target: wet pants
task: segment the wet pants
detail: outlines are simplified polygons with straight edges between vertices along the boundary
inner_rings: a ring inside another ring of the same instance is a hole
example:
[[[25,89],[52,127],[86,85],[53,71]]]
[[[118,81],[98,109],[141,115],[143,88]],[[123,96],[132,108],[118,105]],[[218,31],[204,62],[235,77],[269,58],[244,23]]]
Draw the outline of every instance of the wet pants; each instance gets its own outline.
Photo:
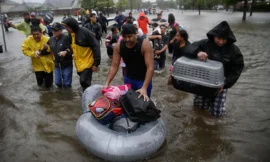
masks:
[[[107,49],[107,53],[110,58],[112,58],[113,54],[113,48],[110,46],[108,46]]]
[[[130,84],[133,90],[138,90],[138,89],[142,88],[144,81],[140,81],[131,79],[126,76],[124,76],[124,84]],[[147,90],[147,94],[150,99],[151,96],[152,84],[152,80],[148,86]]]
[[[38,86],[42,86],[44,84],[46,88],[48,88],[52,86],[53,80],[53,72],[49,73],[42,71],[37,71],[39,72],[35,72],[37,82]]]
[[[166,56],[160,56],[160,58],[156,59],[154,59],[154,70],[161,70],[165,68]]]
[[[78,74],[80,77],[80,83],[83,90],[83,91],[90,86],[91,86],[92,76],[92,70],[91,68],[87,68],[81,72],[78,72]]]
[[[212,99],[201,96],[195,95],[194,98],[194,106],[198,108],[204,109],[208,109],[210,114],[214,116],[220,117],[220,116],[224,115],[226,111],[225,110],[225,106],[227,91],[227,89],[224,89],[223,91],[214,98]]]
[[[55,84],[58,86],[56,87],[63,88],[61,87],[67,88],[71,87],[72,81],[73,66],[72,64],[66,67],[61,67],[61,69],[57,67],[55,69]]]

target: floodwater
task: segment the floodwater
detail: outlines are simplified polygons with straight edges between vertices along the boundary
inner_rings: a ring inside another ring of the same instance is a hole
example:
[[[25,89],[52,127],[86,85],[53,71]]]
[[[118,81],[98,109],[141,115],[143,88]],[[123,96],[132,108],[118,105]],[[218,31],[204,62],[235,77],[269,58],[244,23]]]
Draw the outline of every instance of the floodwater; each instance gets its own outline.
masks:
[[[197,11],[188,11],[183,14],[178,11],[173,11],[178,22],[186,28],[190,35],[190,40],[193,41],[205,38],[205,33],[222,20],[227,20],[231,25],[237,39],[237,44],[243,53],[245,61],[245,68],[237,84],[228,91],[227,108],[227,115],[218,119],[209,117],[207,111],[194,109],[192,105],[192,95],[176,90],[171,86],[166,85],[167,81],[170,62],[170,57],[167,58],[166,71],[160,74],[156,74],[153,79],[153,85],[152,98],[162,111],[162,119],[166,122],[168,134],[165,146],[153,157],[144,161],[155,162],[170,162],[189,161],[194,162],[231,161],[242,162],[256,161],[270,161],[270,99],[270,81],[269,77],[270,71],[270,13],[256,13],[245,22],[241,21],[242,13],[220,12],[202,12],[202,16],[198,16]],[[103,161],[87,152],[79,143],[75,134],[75,124],[81,113],[81,106],[80,87],[77,74],[74,68],[72,89],[60,91],[55,88],[48,90],[38,88],[29,58],[23,55],[20,48],[21,44],[26,37],[14,29],[10,29],[10,32],[6,34],[8,46],[8,52],[0,55],[0,162],[32,162],[37,161],[60,162],[89,161],[96,162]],[[103,43],[102,47],[102,59],[99,72],[93,75],[93,84],[104,84],[110,63]],[[120,70],[112,84],[119,84],[123,82]],[[163,16],[167,18],[169,12],[165,12]]]

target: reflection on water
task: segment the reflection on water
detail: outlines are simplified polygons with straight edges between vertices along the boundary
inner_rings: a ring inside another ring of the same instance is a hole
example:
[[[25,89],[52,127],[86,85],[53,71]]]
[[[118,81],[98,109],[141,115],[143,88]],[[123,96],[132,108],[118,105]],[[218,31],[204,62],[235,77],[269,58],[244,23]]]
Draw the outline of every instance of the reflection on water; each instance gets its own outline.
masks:
[[[202,110],[194,109],[192,103],[192,95],[176,90],[167,84],[171,62],[168,56],[165,71],[154,76],[153,85],[152,99],[162,111],[162,117],[167,126],[168,136],[165,144],[154,157],[147,160],[151,162],[208,161],[270,161],[270,132],[269,128],[270,122],[269,96],[270,84],[269,76],[270,72],[270,47],[270,18],[268,13],[255,13],[246,23],[241,22],[241,13],[220,13],[203,12],[201,16],[197,16],[197,12],[184,12],[184,16],[175,10],[176,20],[186,28],[190,35],[191,42],[205,37],[206,32],[222,20],[227,20],[231,25],[237,39],[237,44],[243,53],[246,65],[243,73],[237,84],[228,91],[227,108],[227,116],[217,119],[209,117],[208,112]],[[74,131],[77,120],[81,113],[81,98],[79,80],[74,67],[73,84],[71,89],[61,90],[54,88],[47,90],[36,86],[35,76],[31,68],[30,59],[21,55],[20,46],[25,37],[13,29],[7,35],[7,40],[17,40],[8,44],[9,55],[0,55],[0,83],[3,84],[0,89],[0,161],[48,161],[52,162],[81,161],[103,161],[88,153],[78,142]],[[93,84],[104,84],[111,60],[107,58],[105,47],[102,43],[102,58],[99,72],[93,75]],[[123,83],[121,68],[112,84],[116,85]],[[168,12],[163,14],[167,18]]]

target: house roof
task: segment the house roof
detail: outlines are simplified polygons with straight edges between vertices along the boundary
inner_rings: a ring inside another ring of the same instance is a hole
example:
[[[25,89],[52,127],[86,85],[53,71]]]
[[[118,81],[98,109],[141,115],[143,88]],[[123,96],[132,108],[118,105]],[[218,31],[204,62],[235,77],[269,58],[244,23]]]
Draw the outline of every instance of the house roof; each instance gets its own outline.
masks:
[[[79,2],[78,4],[78,0],[47,0],[43,3],[46,4],[50,4],[54,6],[56,7],[54,8],[72,8],[76,7],[77,9]]]
[[[20,4],[11,0],[5,0],[5,4],[11,5],[15,5]]]
[[[27,11],[31,8],[26,4],[24,2],[23,4],[19,4],[13,7],[8,11],[10,12],[18,12]]]

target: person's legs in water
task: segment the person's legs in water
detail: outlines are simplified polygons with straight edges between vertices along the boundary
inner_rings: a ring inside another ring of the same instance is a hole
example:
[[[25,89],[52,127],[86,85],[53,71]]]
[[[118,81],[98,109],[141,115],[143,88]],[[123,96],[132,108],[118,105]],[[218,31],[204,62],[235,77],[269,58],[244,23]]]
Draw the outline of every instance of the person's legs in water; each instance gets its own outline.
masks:
[[[113,48],[111,47],[107,47],[107,54],[109,58],[112,58],[113,56]]]
[[[214,116],[219,117],[223,116],[226,112],[225,107],[227,93],[227,89],[225,89],[220,93],[213,99],[209,108],[209,113]]]
[[[154,70],[158,70],[159,60],[158,59],[154,59]]]
[[[162,70],[165,68],[166,56],[167,55],[162,55],[159,60],[159,69]]]
[[[194,95],[194,98],[193,103],[195,108],[205,109],[209,109],[209,108],[211,104],[211,99],[201,96],[197,95]]]
[[[35,72],[36,79],[37,83],[38,86],[42,86],[44,82],[44,71],[37,71],[39,72]]]
[[[59,67],[55,67],[55,71],[54,69],[55,73],[55,84],[58,88],[62,88],[62,78],[61,74],[60,69]]]
[[[64,83],[63,87],[66,88],[70,88],[72,83],[72,77],[73,69],[73,65],[70,65],[62,69],[63,85]]]
[[[124,84],[130,84],[133,90],[137,90],[141,88],[143,85],[144,81],[141,81],[133,80],[125,76],[124,79]],[[147,89],[147,94],[149,98],[151,97],[152,83],[152,81],[151,81]]]
[[[49,73],[44,72],[44,76],[45,86],[46,88],[50,88],[52,86],[53,80],[53,72]]]
[[[173,50],[173,45],[171,44],[169,44],[168,47],[169,54],[172,54]]]
[[[107,35],[107,27],[105,26],[102,27],[103,32]]]
[[[91,68],[87,68],[81,72],[78,73],[78,74],[80,77],[80,83],[83,90],[84,91],[87,87],[91,86],[92,76],[92,70]]]

